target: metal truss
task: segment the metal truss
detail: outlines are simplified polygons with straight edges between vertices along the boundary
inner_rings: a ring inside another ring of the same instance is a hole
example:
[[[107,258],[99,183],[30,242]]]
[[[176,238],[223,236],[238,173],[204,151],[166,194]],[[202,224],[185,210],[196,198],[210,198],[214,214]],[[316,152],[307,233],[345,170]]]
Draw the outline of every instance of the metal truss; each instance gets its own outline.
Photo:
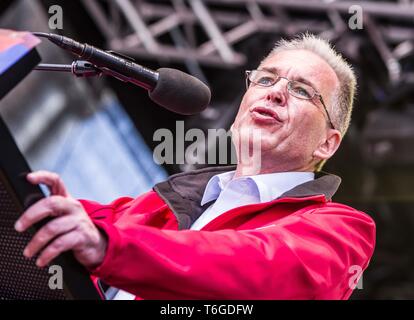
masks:
[[[387,66],[390,79],[395,82],[402,76],[398,60],[413,53],[414,33],[414,2],[409,0],[377,2],[373,1],[291,0],[172,0],[168,1],[120,0],[81,0],[106,39],[108,48],[141,58],[183,62],[193,62],[226,68],[243,65],[246,60],[246,55],[235,48],[237,44],[260,33],[273,33],[278,36],[288,36],[307,31],[319,34],[323,37],[335,41],[345,35],[361,36],[361,32],[348,28],[348,22],[351,16],[350,8],[356,5],[363,10],[363,36],[372,42]]]
[[[332,41],[357,69],[363,69],[366,76],[362,85],[366,94],[360,98],[362,104],[371,103],[368,97],[374,97],[376,107],[387,105],[394,100],[402,100],[406,103],[414,85],[414,72],[412,62],[406,63],[414,57],[414,1],[405,0],[397,1],[282,0],[104,0],[81,0],[107,41],[107,48],[130,56],[161,61],[185,63],[191,73],[207,83],[209,82],[200,66],[213,66],[223,68],[236,68],[244,65],[251,53],[238,44],[255,40],[256,36],[264,34],[272,36],[276,40],[282,37],[291,37],[304,32],[310,32]],[[207,129],[208,125],[218,125],[228,127],[235,115],[216,103],[201,114],[202,121],[194,119],[198,127]],[[349,20],[355,15],[355,9],[362,10],[362,29],[351,29]],[[375,70],[365,69],[367,56],[370,63],[374,62]],[[253,54],[265,54],[258,47]],[[368,44],[370,49],[364,48],[362,55],[359,49]],[[382,95],[378,96],[378,92],[387,92],[386,98]],[[369,141],[378,139],[375,133]]]

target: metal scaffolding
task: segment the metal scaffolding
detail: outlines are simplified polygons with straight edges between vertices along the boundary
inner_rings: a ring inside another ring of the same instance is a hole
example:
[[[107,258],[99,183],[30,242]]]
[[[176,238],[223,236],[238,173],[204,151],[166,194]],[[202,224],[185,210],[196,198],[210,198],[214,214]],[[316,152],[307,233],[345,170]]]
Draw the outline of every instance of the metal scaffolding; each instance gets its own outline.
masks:
[[[319,34],[323,37],[335,41],[348,33],[356,37],[365,37],[374,44],[388,69],[391,81],[397,81],[401,75],[398,59],[413,52],[414,34],[414,2],[409,0],[393,1],[340,1],[318,0],[175,0],[166,1],[122,0],[81,0],[83,4],[105,37],[109,49],[142,58],[183,62],[193,61],[203,65],[227,68],[243,65],[246,60],[246,55],[235,48],[237,44],[260,33],[273,33],[278,36],[290,36],[307,31]],[[356,5],[363,12],[363,33],[348,28],[348,22]]]
[[[268,38],[276,40],[284,37],[288,38],[304,32],[311,32],[333,42],[339,50],[364,75],[359,87],[364,93],[358,101],[368,109],[370,104],[378,108],[391,106],[392,101],[402,101],[399,106],[401,110],[408,104],[414,83],[413,59],[414,55],[414,1],[409,0],[391,1],[289,0],[111,0],[80,0],[83,4],[105,38],[107,48],[131,56],[153,60],[185,63],[190,73],[209,83],[204,73],[207,67],[232,68],[243,67],[252,56],[265,54],[264,43],[262,50],[260,39],[264,34]],[[227,106],[222,108],[220,103],[216,103],[201,114],[202,121],[194,119],[201,128],[219,124],[223,127],[228,127],[234,117],[234,113],[230,112]],[[369,131],[366,140],[373,144],[381,140],[378,129]],[[353,25],[356,16],[362,20],[362,26]],[[378,153],[372,152],[372,157],[380,159]],[[248,50],[244,44],[255,44]]]

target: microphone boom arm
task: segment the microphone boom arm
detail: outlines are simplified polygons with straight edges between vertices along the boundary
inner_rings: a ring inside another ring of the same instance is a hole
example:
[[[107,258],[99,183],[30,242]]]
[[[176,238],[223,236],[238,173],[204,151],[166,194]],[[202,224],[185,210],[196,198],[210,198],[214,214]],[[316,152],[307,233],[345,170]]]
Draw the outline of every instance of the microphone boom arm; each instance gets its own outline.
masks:
[[[70,38],[55,34],[39,32],[32,32],[33,35],[47,39],[56,45],[76,55],[81,59],[86,60],[107,75],[112,76],[124,82],[130,82],[144,88],[149,91],[152,91],[156,86],[159,76],[158,72],[155,72],[140,65],[135,63],[133,59],[124,55],[111,51],[107,51],[96,48],[88,44],[82,44]]]
[[[64,72],[69,72],[73,74],[78,77],[86,77],[101,76],[105,71],[95,66],[87,61],[79,60],[75,60],[71,65],[55,64],[40,64],[33,69],[36,70],[41,71]]]

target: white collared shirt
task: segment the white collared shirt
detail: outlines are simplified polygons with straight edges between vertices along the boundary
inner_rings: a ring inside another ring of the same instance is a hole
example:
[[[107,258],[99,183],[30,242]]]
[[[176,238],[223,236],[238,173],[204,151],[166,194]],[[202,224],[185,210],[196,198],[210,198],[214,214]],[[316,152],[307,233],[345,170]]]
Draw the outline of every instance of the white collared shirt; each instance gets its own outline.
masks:
[[[190,229],[193,230],[200,230],[210,222],[225,212],[235,208],[250,204],[254,204],[268,202],[273,200],[289,190],[299,185],[314,179],[314,172],[285,172],[255,175],[253,176],[245,176],[233,179],[235,171],[231,171],[213,176],[207,184],[201,203],[202,205],[215,200],[193,224]]]

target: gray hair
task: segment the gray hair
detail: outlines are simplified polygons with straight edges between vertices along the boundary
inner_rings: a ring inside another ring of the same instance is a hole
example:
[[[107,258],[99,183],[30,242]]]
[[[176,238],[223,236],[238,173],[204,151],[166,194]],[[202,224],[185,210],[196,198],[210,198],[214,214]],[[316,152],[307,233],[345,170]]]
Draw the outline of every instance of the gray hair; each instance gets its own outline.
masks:
[[[334,94],[333,104],[330,112],[330,116],[335,127],[340,131],[342,136],[344,136],[349,126],[353,107],[353,102],[356,89],[356,77],[352,68],[338,52],[333,47],[329,42],[306,32],[292,40],[287,40],[283,39],[277,42],[272,50],[262,62],[268,58],[280,52],[288,50],[307,50],[319,56],[329,64],[336,74],[339,81],[339,87]]]

